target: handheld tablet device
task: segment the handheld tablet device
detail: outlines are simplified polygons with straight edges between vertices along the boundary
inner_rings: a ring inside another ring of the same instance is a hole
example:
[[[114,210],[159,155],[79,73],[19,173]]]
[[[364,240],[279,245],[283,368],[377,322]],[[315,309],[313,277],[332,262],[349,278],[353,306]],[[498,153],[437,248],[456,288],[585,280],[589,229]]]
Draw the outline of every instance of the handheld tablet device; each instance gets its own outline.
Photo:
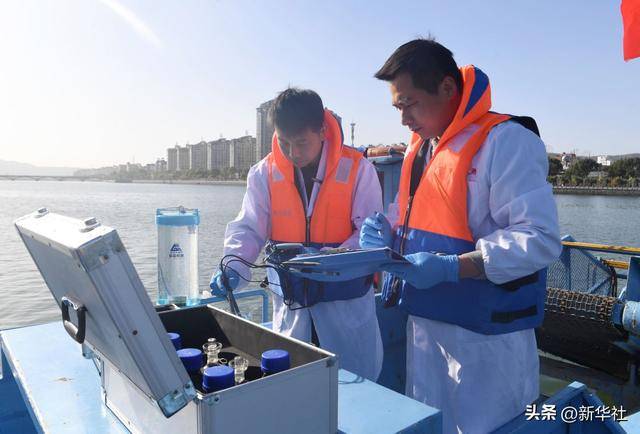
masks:
[[[291,273],[313,280],[322,281],[344,281],[366,276],[380,271],[381,265],[395,263],[406,263],[407,261],[403,256],[388,247],[373,249],[351,249],[339,248],[326,250],[311,254],[301,254],[281,263],[287,267]]]

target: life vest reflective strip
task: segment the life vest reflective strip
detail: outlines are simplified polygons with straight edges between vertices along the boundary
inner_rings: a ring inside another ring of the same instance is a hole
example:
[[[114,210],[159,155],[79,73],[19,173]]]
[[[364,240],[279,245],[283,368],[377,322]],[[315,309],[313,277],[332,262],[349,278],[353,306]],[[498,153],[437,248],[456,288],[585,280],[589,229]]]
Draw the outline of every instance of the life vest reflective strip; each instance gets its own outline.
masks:
[[[325,175],[316,198],[311,218],[307,219],[303,203],[295,183],[293,164],[282,153],[275,133],[272,140],[272,151],[267,157],[271,211],[271,227],[270,242],[278,243],[287,242],[300,242],[317,248],[326,247],[337,247],[350,237],[354,230],[351,213],[353,196],[359,165],[363,157],[357,150],[343,146],[341,128],[336,118],[329,110],[325,110],[324,117],[327,150]],[[301,305],[305,306],[322,301],[344,300],[358,297],[364,295],[370,287],[370,278],[356,279],[352,281],[322,284],[287,275],[283,276],[288,280],[291,297]]]
[[[464,83],[460,106],[452,122],[443,135],[424,171],[414,195],[410,197],[411,171],[422,140],[414,133],[402,167],[398,196],[399,209],[398,230],[395,247],[399,248],[403,237],[403,255],[424,251],[451,254],[460,254],[475,250],[475,242],[468,224],[467,193],[467,178],[473,158],[484,142],[492,127],[510,119],[511,116],[488,112],[491,105],[489,80],[483,72],[471,65],[461,68]],[[417,289],[403,281],[401,289],[400,305],[411,314],[460,325],[473,331],[488,334],[496,334],[535,327],[541,323],[544,310],[544,297],[546,289],[545,269],[532,278],[522,281],[522,285],[515,285],[515,290],[508,290],[485,280],[463,279],[456,283],[444,283],[425,290]],[[401,229],[408,211],[409,215],[406,234]]]

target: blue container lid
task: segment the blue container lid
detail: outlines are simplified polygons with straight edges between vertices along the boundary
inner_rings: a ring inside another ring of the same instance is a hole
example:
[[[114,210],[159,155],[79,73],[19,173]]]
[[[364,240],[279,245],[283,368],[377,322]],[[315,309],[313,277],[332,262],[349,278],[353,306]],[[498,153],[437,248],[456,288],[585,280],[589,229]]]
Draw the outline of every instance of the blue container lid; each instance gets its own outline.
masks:
[[[203,387],[206,392],[212,392],[235,386],[234,370],[231,367],[223,365],[206,368],[203,373]]]
[[[177,351],[177,353],[183,364],[188,372],[193,373],[198,371],[202,367],[203,363],[203,355],[201,350],[193,348],[184,348]]]
[[[181,348],[181,338],[180,334],[176,333],[169,332],[168,335],[172,343],[176,350],[180,350]]]
[[[156,211],[156,224],[164,226],[187,226],[198,225],[200,221],[198,209],[190,209],[179,206],[180,207],[162,208],[158,208]]]
[[[265,373],[271,374],[279,372],[286,370],[290,368],[290,357],[288,352],[284,350],[278,349],[274,349],[263,352],[261,358],[261,370]]]

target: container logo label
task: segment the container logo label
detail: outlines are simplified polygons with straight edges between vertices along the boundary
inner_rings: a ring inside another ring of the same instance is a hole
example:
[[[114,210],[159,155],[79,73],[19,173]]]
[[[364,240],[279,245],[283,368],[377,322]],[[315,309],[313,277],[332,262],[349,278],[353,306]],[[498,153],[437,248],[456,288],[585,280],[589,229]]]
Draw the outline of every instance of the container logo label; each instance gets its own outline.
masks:
[[[184,255],[182,250],[178,243],[174,243],[176,244],[173,244],[170,250],[169,255],[170,258],[183,257]]]

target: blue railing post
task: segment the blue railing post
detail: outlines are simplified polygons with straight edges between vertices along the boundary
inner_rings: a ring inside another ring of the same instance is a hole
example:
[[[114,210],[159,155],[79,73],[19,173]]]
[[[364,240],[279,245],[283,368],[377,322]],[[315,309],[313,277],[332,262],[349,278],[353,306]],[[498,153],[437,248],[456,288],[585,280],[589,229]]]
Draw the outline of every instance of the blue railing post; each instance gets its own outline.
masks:
[[[629,263],[629,268],[628,273],[627,284],[625,292],[627,301],[640,301],[640,257],[636,256],[631,256]]]
[[[266,290],[262,289],[251,289],[239,291],[234,293],[236,300],[253,297],[262,297],[262,304],[261,308],[262,314],[262,319],[261,323],[267,322],[269,318],[269,297]],[[227,298],[215,296],[210,298],[201,299],[200,304],[206,304],[223,302],[227,302]]]

